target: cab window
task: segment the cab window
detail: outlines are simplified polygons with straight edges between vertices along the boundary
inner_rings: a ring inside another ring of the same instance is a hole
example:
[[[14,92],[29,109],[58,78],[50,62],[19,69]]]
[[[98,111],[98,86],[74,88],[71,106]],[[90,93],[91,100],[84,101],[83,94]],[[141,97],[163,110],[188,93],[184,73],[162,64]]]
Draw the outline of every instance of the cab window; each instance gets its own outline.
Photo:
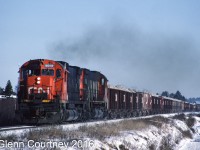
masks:
[[[58,69],[56,71],[56,78],[61,78],[61,71],[62,70]]]
[[[33,69],[25,70],[25,68],[22,72],[22,77],[25,78],[26,78],[27,74],[29,76],[35,76],[33,75],[38,76],[40,75],[40,70],[38,69]]]
[[[22,79],[26,79],[27,77],[27,71],[28,70],[24,69],[22,71],[22,77],[21,75]]]
[[[54,76],[54,70],[52,69],[42,69],[42,75],[50,76]]]
[[[103,77],[101,80],[101,85],[104,85],[104,81],[105,82]]]
[[[30,71],[30,75],[34,75],[39,76],[40,74],[40,70],[39,69],[35,69],[33,70],[28,70]]]

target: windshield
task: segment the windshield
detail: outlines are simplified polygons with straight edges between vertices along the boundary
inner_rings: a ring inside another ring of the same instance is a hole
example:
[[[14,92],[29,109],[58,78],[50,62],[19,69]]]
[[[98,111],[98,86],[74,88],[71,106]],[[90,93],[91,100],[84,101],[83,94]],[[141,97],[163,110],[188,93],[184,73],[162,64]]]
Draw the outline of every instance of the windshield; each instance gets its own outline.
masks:
[[[40,70],[38,69],[23,69],[22,72],[22,79],[26,79],[28,75],[29,76],[40,76]]]
[[[31,76],[34,75],[39,76],[40,74],[40,70],[38,69],[29,69],[27,70],[25,69],[22,71],[23,77],[27,75]]]
[[[54,70],[52,69],[42,69],[42,75],[53,76],[54,76]]]

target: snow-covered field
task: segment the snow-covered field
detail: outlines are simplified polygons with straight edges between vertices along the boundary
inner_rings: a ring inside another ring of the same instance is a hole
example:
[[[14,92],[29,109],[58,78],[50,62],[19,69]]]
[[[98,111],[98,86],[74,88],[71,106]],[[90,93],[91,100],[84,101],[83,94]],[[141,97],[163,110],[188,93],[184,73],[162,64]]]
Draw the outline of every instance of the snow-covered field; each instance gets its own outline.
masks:
[[[191,139],[183,140],[181,144],[180,145],[179,149],[182,150],[200,150],[200,119],[199,117],[195,117],[196,121],[197,121],[193,128],[194,128],[194,129],[196,132],[196,134],[195,134],[193,139]]]
[[[157,149],[163,149],[161,150],[168,149],[176,149],[178,150],[180,148],[179,144],[184,138],[184,141],[189,141],[189,138],[184,136],[181,131],[187,131],[191,132],[187,125],[182,121],[174,119],[169,123],[164,123],[160,122],[161,126],[160,127],[152,125],[151,125],[147,128],[140,130],[125,131],[121,131],[121,132],[120,136],[110,137],[106,138],[106,143],[98,141],[97,142],[96,147],[104,149],[111,149],[109,148],[118,149],[134,149],[138,150]]]
[[[183,150],[192,149],[190,150],[200,149],[200,118],[195,115],[193,117],[185,115],[168,114],[166,115],[162,115],[125,119],[109,120],[103,121],[84,123],[69,124],[57,126],[48,126],[36,128],[20,129],[13,130],[7,131],[0,131],[0,148],[7,149],[13,148],[34,149],[45,149],[49,148],[64,149],[88,149],[93,150],[104,149],[108,150],[113,149],[117,149],[121,150],[132,149],[146,150],[148,149],[152,150],[156,149],[159,150],[170,149],[179,150],[179,149]],[[196,133],[193,133],[190,127],[190,122],[188,122],[194,118],[195,118],[196,122],[193,128]],[[8,147],[10,143],[12,147]],[[195,137],[192,139],[193,135]]]

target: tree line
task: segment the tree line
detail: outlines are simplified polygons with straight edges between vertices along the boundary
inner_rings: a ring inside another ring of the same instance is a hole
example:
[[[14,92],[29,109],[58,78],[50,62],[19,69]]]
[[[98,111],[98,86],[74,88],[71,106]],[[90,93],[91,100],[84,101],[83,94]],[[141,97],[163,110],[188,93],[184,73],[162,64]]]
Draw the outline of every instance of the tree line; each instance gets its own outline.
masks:
[[[6,85],[5,88],[0,87],[0,95],[2,95],[11,96],[12,94],[15,95],[17,94],[13,91],[13,88],[10,80],[8,80]]]
[[[178,91],[175,93],[170,93],[167,91],[163,91],[161,95],[162,96],[164,96],[177,99],[184,101],[188,100],[182,95],[180,91]]]

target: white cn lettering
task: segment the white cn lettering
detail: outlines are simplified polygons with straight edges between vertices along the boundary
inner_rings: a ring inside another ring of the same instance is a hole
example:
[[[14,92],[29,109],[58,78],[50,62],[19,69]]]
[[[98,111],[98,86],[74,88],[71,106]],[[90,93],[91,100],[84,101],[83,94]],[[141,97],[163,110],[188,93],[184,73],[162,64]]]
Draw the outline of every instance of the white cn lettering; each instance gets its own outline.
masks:
[[[44,94],[45,92],[41,86],[39,89],[38,87],[38,92],[39,94],[42,90]]]
[[[45,93],[45,89],[44,91],[42,87],[36,88],[38,87],[29,87],[28,90],[28,94],[31,94],[31,90],[37,90],[38,93],[42,93],[41,92]],[[47,92],[49,95],[50,91],[49,86],[47,89]]]
[[[28,90],[28,94],[31,94],[31,90],[34,90],[38,88],[36,87],[29,87]]]

